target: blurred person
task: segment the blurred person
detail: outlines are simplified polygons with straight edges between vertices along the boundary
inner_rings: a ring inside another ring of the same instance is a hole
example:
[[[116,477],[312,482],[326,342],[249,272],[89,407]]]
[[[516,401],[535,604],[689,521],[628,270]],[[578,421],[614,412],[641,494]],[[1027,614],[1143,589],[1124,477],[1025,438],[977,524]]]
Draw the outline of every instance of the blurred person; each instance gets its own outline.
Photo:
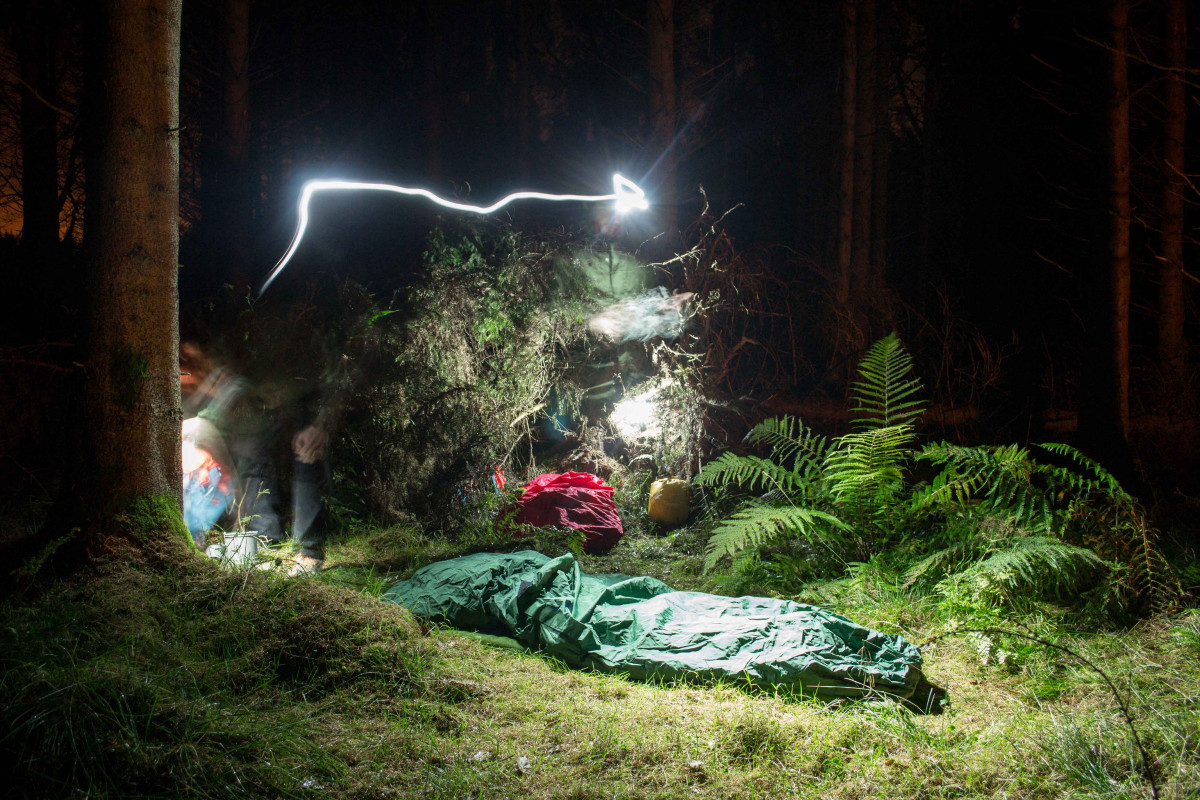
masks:
[[[268,547],[281,547],[286,537],[282,514],[278,464],[286,450],[291,482],[292,539],[296,547],[292,575],[315,573],[323,561],[327,527],[324,499],[332,484],[328,455],[331,434],[336,430],[348,391],[329,364],[325,353],[296,353],[296,339],[318,340],[301,334],[274,341],[259,340],[260,352],[250,360],[242,374],[216,359],[193,341],[180,344],[185,417],[198,417],[204,423],[198,444],[232,467],[238,479],[234,512],[248,529],[263,537]]]

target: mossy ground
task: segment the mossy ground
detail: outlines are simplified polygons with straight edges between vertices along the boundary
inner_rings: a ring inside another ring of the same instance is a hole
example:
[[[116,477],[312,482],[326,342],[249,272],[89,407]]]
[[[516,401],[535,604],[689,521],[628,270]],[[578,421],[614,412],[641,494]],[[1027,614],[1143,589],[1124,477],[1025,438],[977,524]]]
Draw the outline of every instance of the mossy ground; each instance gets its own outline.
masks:
[[[1031,645],[999,665],[989,643],[967,637],[946,638],[926,653],[926,673],[951,694],[949,712],[921,717],[889,703],[826,704],[726,685],[656,685],[570,670],[549,658],[491,647],[454,630],[423,629],[405,612],[374,599],[392,581],[435,559],[513,544],[494,532],[456,541],[397,528],[359,530],[332,545],[325,572],[314,579],[288,579],[272,572],[230,572],[167,544],[158,553],[116,552],[91,571],[4,605],[0,647],[0,763],[17,796],[27,797],[734,798],[1149,797],[1125,724],[1101,677],[1061,653]],[[1009,620],[1077,651],[1104,669],[1129,699],[1164,797],[1200,797],[1200,613],[1191,610],[1115,632],[1075,633],[1050,612]],[[803,596],[873,626],[923,641],[951,625],[931,601],[905,592],[881,570],[858,570],[852,579],[810,586]],[[657,537],[635,530],[609,555],[584,557],[585,570],[653,574],[682,589],[721,590],[699,570],[703,537],[693,532]],[[552,552],[566,545],[548,535],[525,543]]]

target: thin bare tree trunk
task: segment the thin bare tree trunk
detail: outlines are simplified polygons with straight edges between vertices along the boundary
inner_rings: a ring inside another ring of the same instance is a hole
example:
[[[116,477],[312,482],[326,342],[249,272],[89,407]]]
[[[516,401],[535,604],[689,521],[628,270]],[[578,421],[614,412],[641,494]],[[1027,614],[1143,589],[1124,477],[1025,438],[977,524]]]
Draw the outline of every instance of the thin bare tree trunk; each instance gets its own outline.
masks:
[[[850,301],[852,284],[854,197],[857,66],[857,0],[843,0],[843,47],[840,138],[839,143],[839,177],[837,185],[837,207],[838,211],[835,254],[836,272],[835,295],[837,302],[843,306]]]
[[[856,308],[863,309],[869,305],[869,297],[874,287],[870,286],[873,196],[874,160],[874,145],[876,138],[875,102],[876,60],[876,0],[858,0],[857,29],[857,52],[854,135],[853,207],[850,290],[851,301]]]
[[[1095,448],[1095,456],[1123,470],[1128,459],[1130,350],[1129,334],[1131,274],[1130,259],[1130,188],[1129,95],[1127,73],[1128,18],[1129,0],[1108,0],[1104,13],[1107,45],[1104,49],[1104,103],[1101,119],[1101,144],[1102,216],[1096,255],[1091,322],[1088,332],[1090,353],[1081,387],[1079,426],[1081,435]]]
[[[1159,257],[1158,327],[1157,354],[1167,392],[1171,396],[1177,396],[1183,391],[1188,361],[1187,345],[1184,336],[1185,305],[1184,300],[1183,257],[1185,169],[1184,152],[1186,113],[1186,93],[1184,72],[1187,62],[1186,0],[1167,0],[1166,66],[1169,71],[1166,77],[1164,97],[1163,168]]]
[[[437,187],[443,177],[444,132],[445,124],[446,61],[442,31],[442,16],[439,8],[441,0],[426,0],[426,37],[424,111],[426,146],[426,166],[429,180]]]
[[[181,491],[181,418],[178,354],[178,139],[179,41],[181,0],[106,0],[100,12],[98,61],[88,67],[98,71],[105,99],[91,106],[98,115],[92,121],[88,188],[87,231],[92,280],[89,351],[85,384],[84,489],[88,515],[100,520],[142,496],[166,496],[178,504]]]
[[[1129,95],[1127,71],[1128,22],[1129,0],[1112,0],[1109,19],[1112,48],[1110,53],[1108,123],[1111,139],[1107,154],[1108,196],[1110,221],[1108,259],[1109,310],[1112,335],[1110,359],[1115,396],[1113,401],[1122,438],[1127,437],[1129,420],[1129,332],[1131,277],[1130,250],[1130,159],[1129,136]]]
[[[530,15],[528,0],[516,0],[518,12],[517,93],[516,99],[518,136],[517,149],[518,171],[523,183],[527,183],[531,175],[531,155],[535,129],[533,112],[532,53],[530,26],[533,24]]]
[[[868,285],[872,292],[882,292],[886,287],[888,201],[888,181],[890,154],[889,108],[891,99],[889,78],[890,74],[891,45],[887,28],[882,27],[877,12],[875,37],[876,53],[874,60],[875,77],[874,86],[874,118],[872,154],[872,184],[871,237],[868,280]],[[888,330],[893,326],[889,318]]]
[[[25,6],[18,50],[21,82],[20,87],[21,192],[23,219],[21,236],[24,244],[37,260],[51,257],[59,241],[59,207],[57,148],[57,113],[53,106],[56,101],[54,14],[54,0],[34,0]]]
[[[656,206],[656,213],[666,232],[673,232],[677,224],[678,202],[676,176],[678,158],[676,138],[676,99],[674,1],[670,0],[647,0],[647,16],[649,95],[651,126],[658,165],[652,180],[660,204]]]

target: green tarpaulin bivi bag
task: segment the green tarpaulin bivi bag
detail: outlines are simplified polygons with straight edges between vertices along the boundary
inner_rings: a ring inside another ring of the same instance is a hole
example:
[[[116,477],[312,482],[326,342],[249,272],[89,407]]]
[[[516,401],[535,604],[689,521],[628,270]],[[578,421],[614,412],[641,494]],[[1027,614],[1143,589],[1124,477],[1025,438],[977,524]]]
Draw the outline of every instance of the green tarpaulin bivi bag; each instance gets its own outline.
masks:
[[[821,698],[858,697],[876,693],[909,698],[920,679],[921,655],[915,646],[900,637],[868,629],[825,609],[789,601],[757,597],[731,598],[696,592],[681,592],[656,579],[615,574],[593,575],[582,572],[571,554],[552,559],[533,550],[507,554],[480,553],[429,565],[387,591],[382,599],[407,607],[415,615],[463,629],[507,636],[577,667],[624,674],[636,679],[659,678],[736,679],[759,685],[790,687]]]

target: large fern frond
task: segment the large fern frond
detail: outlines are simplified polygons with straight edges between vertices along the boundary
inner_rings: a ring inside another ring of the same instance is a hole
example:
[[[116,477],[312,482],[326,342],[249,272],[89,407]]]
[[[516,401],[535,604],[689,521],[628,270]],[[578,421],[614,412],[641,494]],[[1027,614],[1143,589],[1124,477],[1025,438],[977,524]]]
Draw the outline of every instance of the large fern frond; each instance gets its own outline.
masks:
[[[924,401],[917,397],[922,388],[920,380],[911,376],[912,361],[897,334],[893,332],[870,347],[858,365],[859,380],[852,382],[851,411],[859,415],[853,424],[860,429],[887,427],[914,422],[924,410]]]
[[[1108,566],[1093,550],[1068,544],[1056,538],[1031,536],[1010,538],[1003,549],[999,549],[961,573],[961,577],[974,584],[979,593],[1010,601],[1021,593],[1026,595],[1038,592],[1052,592],[1062,595],[1078,589],[1084,580]]]
[[[749,547],[756,547],[779,536],[787,534],[801,536],[812,544],[830,546],[836,544],[840,537],[837,532],[847,527],[840,519],[826,512],[792,506],[772,506],[750,504],[717,525],[707,544],[704,570],[709,572],[724,556],[733,556]]]
[[[778,463],[790,466],[793,472],[805,475],[811,480],[817,479],[828,446],[826,438],[815,434],[796,417],[786,416],[764,420],[750,430],[743,440],[748,443],[769,445],[772,459]]]
[[[911,425],[900,424],[891,426],[850,433],[839,438],[828,455],[824,467],[831,494],[838,503],[859,507],[869,504],[881,513],[887,511],[904,484],[904,468],[911,456],[915,435]]]
[[[1069,459],[1082,468],[1082,472],[1042,464],[1043,473],[1079,494],[1095,491],[1105,495],[1111,500],[1121,503],[1132,502],[1132,498],[1128,495],[1115,477],[1103,467],[1073,447],[1067,444],[1050,442],[1037,444],[1038,447]]]
[[[800,490],[804,482],[804,476],[793,471],[770,460],[751,455],[738,455],[727,451],[704,466],[695,479],[696,484],[705,486],[726,487],[734,484],[750,491],[775,489],[790,494]]]
[[[926,446],[916,457],[944,467],[930,483],[917,490],[911,499],[915,509],[934,507],[968,509],[975,507],[990,513],[1004,514],[1020,527],[1036,529],[1048,534],[1056,532],[1061,526],[1061,519],[1053,500],[1054,494],[1033,483],[1042,468],[1030,458],[1027,449],[1015,445],[966,447],[944,443]]]
[[[986,537],[975,537],[934,552],[911,566],[904,575],[903,584],[905,588],[933,586],[948,575],[961,571],[968,563],[986,554],[991,543]]]

